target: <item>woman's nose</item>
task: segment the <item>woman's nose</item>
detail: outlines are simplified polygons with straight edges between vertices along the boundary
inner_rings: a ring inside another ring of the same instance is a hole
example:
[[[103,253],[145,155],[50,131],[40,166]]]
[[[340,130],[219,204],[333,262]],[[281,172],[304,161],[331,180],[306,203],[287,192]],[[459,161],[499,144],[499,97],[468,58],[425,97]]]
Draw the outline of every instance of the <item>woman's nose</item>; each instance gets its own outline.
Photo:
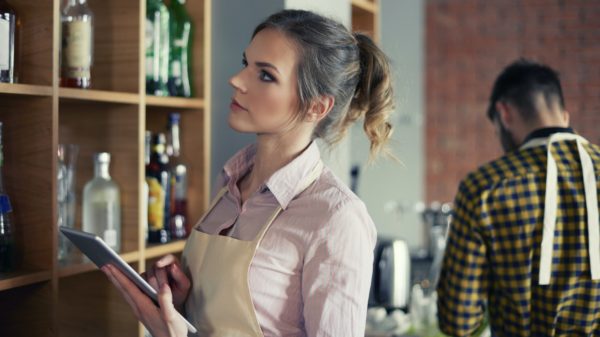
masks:
[[[243,93],[247,92],[246,91],[246,87],[242,78],[242,74],[244,70],[243,68],[242,70],[230,78],[229,83],[233,88]]]

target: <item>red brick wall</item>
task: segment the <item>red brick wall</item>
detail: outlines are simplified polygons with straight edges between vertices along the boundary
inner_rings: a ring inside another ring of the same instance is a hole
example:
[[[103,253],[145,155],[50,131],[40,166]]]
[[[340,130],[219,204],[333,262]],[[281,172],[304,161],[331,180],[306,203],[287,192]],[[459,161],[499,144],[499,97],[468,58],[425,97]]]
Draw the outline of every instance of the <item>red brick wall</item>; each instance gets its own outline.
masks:
[[[591,142],[600,143],[600,0],[426,0],[426,200],[451,201],[462,178],[470,171],[502,154],[492,126],[485,116],[489,96],[493,82],[503,67],[519,57],[526,57],[549,65],[560,72],[567,108],[571,115],[572,126]]]

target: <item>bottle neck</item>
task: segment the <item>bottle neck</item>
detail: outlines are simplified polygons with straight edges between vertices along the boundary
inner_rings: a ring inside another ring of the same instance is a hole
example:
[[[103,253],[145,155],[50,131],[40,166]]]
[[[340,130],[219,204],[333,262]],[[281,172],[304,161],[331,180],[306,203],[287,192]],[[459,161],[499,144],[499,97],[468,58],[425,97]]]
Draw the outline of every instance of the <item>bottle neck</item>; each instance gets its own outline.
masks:
[[[101,162],[96,162],[95,165],[95,177],[98,178],[104,178],[102,179],[110,180],[109,167],[109,163]]]
[[[172,151],[172,156],[175,157],[179,157],[180,153],[180,138],[179,125],[176,123],[171,126],[171,133],[172,141],[171,139],[172,145],[171,143]]]

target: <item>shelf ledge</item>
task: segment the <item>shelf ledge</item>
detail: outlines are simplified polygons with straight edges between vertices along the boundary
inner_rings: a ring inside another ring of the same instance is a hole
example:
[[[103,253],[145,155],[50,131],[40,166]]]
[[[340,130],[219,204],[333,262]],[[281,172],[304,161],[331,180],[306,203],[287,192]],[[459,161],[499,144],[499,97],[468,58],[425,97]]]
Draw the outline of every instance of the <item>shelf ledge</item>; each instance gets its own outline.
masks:
[[[52,91],[52,87],[50,86],[30,85],[26,84],[0,83],[0,94],[16,94],[20,95],[41,96],[52,96],[53,92]]]
[[[352,5],[357,7],[361,9],[372,13],[376,13],[377,11],[377,4],[371,1],[363,0],[352,0]]]
[[[30,271],[22,271],[19,272],[4,274],[0,276],[0,291],[37,283],[51,280],[52,276],[51,271],[38,271],[34,272]]]
[[[114,103],[129,104],[139,104],[140,100],[139,95],[134,93],[116,92],[84,89],[66,88],[59,88],[59,98],[68,99],[90,101]]]
[[[204,108],[205,104],[203,99],[197,98],[166,97],[150,96],[146,96],[146,106],[163,107],[173,108],[190,109],[200,109]]]
[[[182,252],[185,245],[186,240],[180,240],[166,244],[147,246],[145,256],[147,260],[148,259],[159,257],[164,255],[177,253]]]
[[[92,262],[88,262],[84,261],[82,257],[78,255],[78,256],[71,260],[67,261],[64,265],[60,265],[58,275],[61,278],[71,276],[88,272],[94,270],[99,269]],[[134,263],[139,262],[140,256],[139,251],[135,251],[126,253],[119,254],[124,261],[128,263]]]

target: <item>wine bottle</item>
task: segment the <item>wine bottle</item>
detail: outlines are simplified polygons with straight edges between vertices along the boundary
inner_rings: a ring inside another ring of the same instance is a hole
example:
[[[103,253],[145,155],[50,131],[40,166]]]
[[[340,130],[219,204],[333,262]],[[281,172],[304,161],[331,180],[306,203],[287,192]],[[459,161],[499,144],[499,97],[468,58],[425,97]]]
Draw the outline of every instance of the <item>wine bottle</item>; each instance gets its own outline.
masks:
[[[83,195],[83,230],[87,232],[93,233],[103,238],[109,247],[120,253],[121,245],[121,216],[120,193],[118,185],[112,180],[109,172],[110,154],[105,152],[94,154],[94,178],[85,184]]]
[[[168,137],[167,153],[169,157],[171,180],[170,217],[169,227],[172,239],[181,239],[186,237],[189,233],[187,217],[187,167],[183,161],[180,152],[180,113],[172,113],[169,115],[168,130]]]
[[[64,87],[91,88],[91,69],[93,58],[93,14],[87,4],[87,0],[68,0],[67,4],[64,8],[61,16],[62,28],[61,70],[60,85]]]
[[[170,66],[168,86],[170,96],[192,97],[192,76],[191,72],[192,50],[192,36],[193,30],[192,21],[185,7],[185,0],[172,0],[169,8],[170,18],[170,41],[171,45],[169,62]]]
[[[2,122],[0,122],[0,272],[10,272],[15,270],[17,261],[17,254],[14,229],[14,222],[12,212],[12,208],[9,197],[4,188],[2,176],[2,171],[4,160],[2,142]]]
[[[13,7],[8,4],[6,0],[0,0],[0,82],[13,83],[17,82],[16,65],[15,59],[16,55],[16,40],[18,25],[17,14]]]
[[[169,51],[170,47],[169,40],[169,11],[165,4],[160,0],[147,0],[145,42],[146,82],[146,93],[158,96],[168,96],[168,89],[167,87],[169,67]]]
[[[167,243],[170,239],[170,233],[168,229],[170,205],[169,207],[170,195],[170,183],[169,158],[165,152],[166,138],[164,133],[158,133],[153,138],[153,146],[150,161],[146,168],[146,180],[149,188],[148,207],[148,242],[153,243]]]

